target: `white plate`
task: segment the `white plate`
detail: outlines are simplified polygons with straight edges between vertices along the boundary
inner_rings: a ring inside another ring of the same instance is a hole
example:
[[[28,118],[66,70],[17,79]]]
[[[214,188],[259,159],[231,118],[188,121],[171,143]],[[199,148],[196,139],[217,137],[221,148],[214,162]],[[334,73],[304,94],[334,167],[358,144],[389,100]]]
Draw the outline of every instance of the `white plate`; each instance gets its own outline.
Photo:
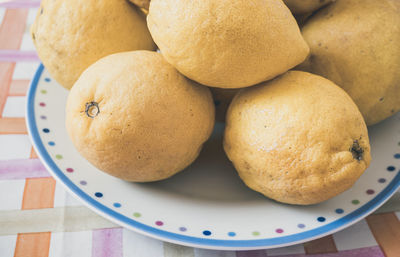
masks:
[[[373,160],[370,167],[351,189],[330,200],[320,204],[311,206],[294,206],[277,203],[249,189],[241,182],[232,166],[223,153],[221,138],[224,124],[217,124],[212,138],[206,143],[200,156],[188,169],[165,181],[150,183],[128,183],[110,176],[98,170],[80,156],[73,146],[66,132],[64,121],[65,104],[68,92],[54,81],[42,65],[38,69],[29,89],[27,105],[27,122],[30,135],[36,150],[42,161],[53,176],[78,198],[99,214],[125,227],[155,238],[179,244],[203,248],[241,250],[281,247],[315,239],[342,229],[360,220],[384,203],[400,186],[400,113],[393,117],[369,129]]]

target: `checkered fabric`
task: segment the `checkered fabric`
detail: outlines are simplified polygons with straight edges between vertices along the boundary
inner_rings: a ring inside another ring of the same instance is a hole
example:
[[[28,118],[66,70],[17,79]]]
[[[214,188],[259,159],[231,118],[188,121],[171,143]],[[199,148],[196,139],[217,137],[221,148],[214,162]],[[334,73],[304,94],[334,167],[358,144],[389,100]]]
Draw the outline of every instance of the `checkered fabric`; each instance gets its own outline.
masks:
[[[40,63],[29,35],[29,28],[35,17],[40,1],[31,0],[16,0],[6,2],[0,0],[0,173],[0,257],[59,257],[63,256],[74,257],[120,257],[124,256],[135,257],[184,257],[255,257],[276,256],[299,257],[303,256],[348,257],[376,257],[381,256],[400,257],[400,197],[398,193],[376,213],[356,224],[342,231],[323,238],[302,244],[277,249],[249,251],[219,251],[199,249],[175,245],[146,237],[118,226],[100,217],[73,198],[52,178],[38,159],[29,140],[25,123],[25,95],[30,81]]]

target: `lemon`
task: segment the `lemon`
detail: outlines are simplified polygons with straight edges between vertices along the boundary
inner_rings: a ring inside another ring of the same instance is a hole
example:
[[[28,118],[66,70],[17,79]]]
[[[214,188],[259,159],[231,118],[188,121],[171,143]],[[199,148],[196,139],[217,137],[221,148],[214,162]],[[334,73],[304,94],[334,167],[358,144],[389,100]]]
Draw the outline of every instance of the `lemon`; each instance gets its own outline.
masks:
[[[298,68],[320,75],[329,79],[341,87],[351,96],[363,115],[367,125],[373,125],[400,111],[400,1],[392,0],[383,1],[367,0],[338,0],[309,19],[302,29],[303,34],[311,49],[310,57]]]
[[[318,203],[335,196],[351,187],[369,165],[371,158],[367,128],[362,116],[357,107],[351,99],[342,89],[323,77],[300,71],[290,71],[285,74],[269,82],[263,83],[257,86],[241,90],[235,97],[230,105],[226,119],[226,127],[224,135],[224,148],[227,155],[234,165],[245,184],[252,189],[261,193],[270,198],[285,203],[305,205]]]
[[[31,35],[37,51],[40,58],[52,76],[65,88],[70,89],[83,71],[90,65],[99,59],[113,53],[143,49],[152,51],[156,47],[147,28],[144,15],[126,0],[71,0],[65,1],[43,0],[39,9],[34,23],[31,28]]]
[[[288,9],[281,0],[234,0],[205,0],[199,1],[183,0],[179,1],[171,0],[152,0],[147,18],[148,26],[152,36],[166,60],[179,70],[183,74],[191,79],[208,86],[224,88],[236,88],[247,87],[272,78],[288,70],[303,61],[310,50],[301,35],[295,19]]]
[[[215,109],[209,89],[185,78],[174,68],[164,60],[159,53],[147,51],[134,51],[115,54],[102,58],[85,70],[71,90],[68,99],[66,109],[66,128],[71,139],[79,153],[99,169],[123,180],[143,182],[161,180],[169,177],[182,170],[194,161],[199,154],[203,144],[209,137],[213,129]]]

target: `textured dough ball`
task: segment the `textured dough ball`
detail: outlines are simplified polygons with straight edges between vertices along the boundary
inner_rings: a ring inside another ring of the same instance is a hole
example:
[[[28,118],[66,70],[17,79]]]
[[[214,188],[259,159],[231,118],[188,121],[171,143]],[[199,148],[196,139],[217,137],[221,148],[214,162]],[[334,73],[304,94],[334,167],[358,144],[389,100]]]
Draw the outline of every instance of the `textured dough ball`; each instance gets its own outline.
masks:
[[[299,33],[299,29],[294,18],[286,6],[279,0],[256,0],[252,1],[244,0],[207,0],[197,1],[183,0],[179,1],[169,0],[152,0],[147,18],[149,30],[166,60],[179,70],[183,74],[191,79],[208,86],[224,88],[238,88],[250,86],[272,78],[284,72],[302,62],[306,57],[309,51],[308,47]]]
[[[224,149],[229,158],[233,163],[243,181],[252,189],[280,202],[305,205],[318,203],[335,196],[351,187],[368,166],[371,158],[367,128],[361,114],[349,96],[340,88],[328,80],[319,76],[304,72],[296,71],[291,71],[273,80],[241,91],[234,98],[228,110],[224,140]]]
[[[89,67],[81,76],[70,91],[66,108],[66,125],[69,136],[80,154],[99,169],[121,179],[141,182],[161,180],[169,177],[182,170],[194,161],[198,156],[203,144],[209,137],[213,129],[215,109],[209,89],[185,78],[174,68],[164,60],[159,53],[147,51],[135,51],[115,54],[101,59]]]
[[[400,110],[400,1],[394,0],[381,1],[371,0],[339,0],[309,19],[302,29],[303,35],[310,46],[311,50],[310,58],[303,64],[299,68],[328,78],[344,89],[352,98],[359,108],[364,117],[367,125],[372,125],[385,119]]]
[[[113,53],[143,49],[152,51],[156,47],[147,28],[144,15],[126,0],[71,0],[65,1],[43,0],[35,21],[31,28],[31,35],[39,56],[51,75],[65,88],[70,89],[83,71],[90,65],[99,59]]]
[[[292,12],[292,13],[297,14],[303,14],[307,13],[312,12],[326,5],[335,1],[336,0],[283,0],[284,2]]]

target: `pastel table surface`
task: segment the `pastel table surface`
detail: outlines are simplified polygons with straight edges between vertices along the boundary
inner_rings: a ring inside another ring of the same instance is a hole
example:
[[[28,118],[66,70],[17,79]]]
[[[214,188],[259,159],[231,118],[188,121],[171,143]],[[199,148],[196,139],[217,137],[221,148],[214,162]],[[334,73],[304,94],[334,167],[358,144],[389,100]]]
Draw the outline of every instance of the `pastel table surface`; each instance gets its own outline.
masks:
[[[40,62],[29,36],[29,28],[33,21],[41,1],[17,0],[5,2],[0,0],[0,179],[0,257],[51,256],[97,256],[101,257],[110,256],[157,257],[188,256],[205,257],[222,256],[251,257],[278,256],[371,256],[381,256],[396,257],[400,256],[400,192],[395,193],[390,200],[372,214],[346,229],[319,239],[287,247],[263,250],[231,251],[210,250],[183,246],[165,242],[145,236],[124,228],[98,215],[68,193],[61,184],[55,181],[38,158],[30,142],[25,121],[26,92]],[[400,167],[399,160],[393,164],[397,171]]]

